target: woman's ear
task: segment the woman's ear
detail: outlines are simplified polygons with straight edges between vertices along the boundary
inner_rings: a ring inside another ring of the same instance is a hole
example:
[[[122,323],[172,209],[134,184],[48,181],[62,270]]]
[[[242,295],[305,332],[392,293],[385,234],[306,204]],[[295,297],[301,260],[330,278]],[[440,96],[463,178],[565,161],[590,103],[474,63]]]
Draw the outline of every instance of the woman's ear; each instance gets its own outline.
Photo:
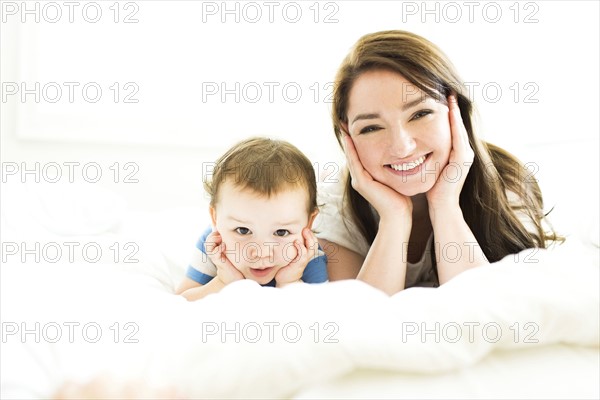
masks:
[[[312,229],[312,225],[316,217],[319,212],[319,210],[317,209],[310,214],[307,226],[307,228]]]
[[[210,206],[209,209],[210,216],[211,218],[211,222],[213,227],[216,227],[216,209],[214,206]]]

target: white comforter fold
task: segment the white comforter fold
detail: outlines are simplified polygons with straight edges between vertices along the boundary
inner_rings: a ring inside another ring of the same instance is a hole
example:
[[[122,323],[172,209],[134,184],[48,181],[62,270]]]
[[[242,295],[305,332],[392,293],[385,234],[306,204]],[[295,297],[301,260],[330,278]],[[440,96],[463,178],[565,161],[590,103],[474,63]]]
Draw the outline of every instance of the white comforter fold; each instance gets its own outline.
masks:
[[[229,285],[220,293],[192,303],[169,293],[156,277],[157,266],[148,260],[129,270],[116,266],[4,265],[2,272],[1,303],[3,330],[3,393],[46,396],[65,379],[84,380],[106,371],[118,379],[141,379],[155,386],[172,385],[192,397],[287,397],[307,385],[333,378],[359,368],[369,368],[427,374],[467,367],[498,350],[511,351],[560,343],[582,346],[599,346],[599,277],[597,260],[583,255],[582,246],[567,244],[552,250],[530,250],[488,266],[465,272],[440,288],[411,288],[391,297],[358,281],[348,281],[317,285],[295,284],[284,289],[262,288],[248,280]],[[34,334],[20,335],[23,327],[32,330],[36,321],[40,323],[40,343],[35,342]],[[46,339],[55,337],[53,323],[62,327],[62,338],[51,344]],[[103,337],[90,344],[91,337],[99,326]],[[68,340],[68,322],[74,327],[73,341]],[[90,324],[86,337],[81,330],[86,323]],[[27,380],[22,377],[25,370],[29,371]]]

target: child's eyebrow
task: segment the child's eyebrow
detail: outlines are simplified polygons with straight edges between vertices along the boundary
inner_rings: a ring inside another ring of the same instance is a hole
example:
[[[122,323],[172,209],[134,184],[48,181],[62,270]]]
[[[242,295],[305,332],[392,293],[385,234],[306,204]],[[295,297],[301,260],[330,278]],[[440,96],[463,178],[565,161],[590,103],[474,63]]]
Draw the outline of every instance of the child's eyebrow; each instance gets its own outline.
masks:
[[[229,215],[228,218],[236,222],[243,224],[248,224],[248,221],[245,221],[234,216]]]
[[[284,226],[297,225],[303,223],[299,220],[289,220],[291,221],[276,222],[275,225],[278,226]],[[247,225],[252,224],[248,221],[246,221],[235,216],[229,215],[226,217],[233,221],[238,223]]]
[[[301,223],[301,221],[299,220],[291,220],[293,221],[279,222],[276,224],[279,226],[283,226],[296,225]]]

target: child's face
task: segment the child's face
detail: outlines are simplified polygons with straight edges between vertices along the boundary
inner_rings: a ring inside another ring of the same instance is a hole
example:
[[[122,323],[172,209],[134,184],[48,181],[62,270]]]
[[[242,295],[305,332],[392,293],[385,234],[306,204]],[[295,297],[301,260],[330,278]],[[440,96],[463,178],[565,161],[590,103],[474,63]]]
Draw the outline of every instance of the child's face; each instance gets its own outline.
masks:
[[[316,214],[309,215],[307,208],[308,197],[307,190],[301,187],[292,187],[267,197],[246,189],[241,189],[226,181],[220,187],[216,207],[210,209],[213,224],[219,232],[226,247],[226,255],[231,262],[245,277],[264,285],[271,281],[279,270],[289,264],[298,255],[293,240],[298,240],[303,244],[302,229],[306,227],[310,228]]]

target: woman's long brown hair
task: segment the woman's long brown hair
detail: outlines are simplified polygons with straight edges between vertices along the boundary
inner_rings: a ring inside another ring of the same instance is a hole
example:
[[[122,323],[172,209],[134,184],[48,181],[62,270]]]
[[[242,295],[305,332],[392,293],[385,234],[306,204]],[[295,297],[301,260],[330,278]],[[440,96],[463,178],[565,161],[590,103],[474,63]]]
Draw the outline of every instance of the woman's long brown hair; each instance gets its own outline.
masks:
[[[363,36],[354,46],[338,70],[335,81],[332,114],[335,134],[340,144],[348,122],[347,113],[350,93],[353,84],[362,73],[372,70],[383,69],[398,73],[425,93],[438,101],[446,102],[446,97],[452,93],[456,95],[462,119],[468,134],[470,144],[474,151],[474,159],[460,195],[459,203],[465,220],[472,231],[488,260],[492,262],[525,249],[534,247],[545,248],[548,241],[563,240],[552,231],[545,232],[542,223],[545,216],[543,210],[543,200],[540,188],[528,169],[513,155],[494,145],[483,141],[474,134],[472,118],[473,106],[466,89],[451,62],[434,44],[415,34],[404,31],[383,31]],[[362,235],[370,245],[377,234],[377,224],[370,205],[351,185],[351,179],[347,177],[344,200],[349,206],[350,218],[356,223]],[[516,211],[526,214],[532,222],[528,230],[517,216]],[[515,193],[518,204],[508,199],[507,192]]]

